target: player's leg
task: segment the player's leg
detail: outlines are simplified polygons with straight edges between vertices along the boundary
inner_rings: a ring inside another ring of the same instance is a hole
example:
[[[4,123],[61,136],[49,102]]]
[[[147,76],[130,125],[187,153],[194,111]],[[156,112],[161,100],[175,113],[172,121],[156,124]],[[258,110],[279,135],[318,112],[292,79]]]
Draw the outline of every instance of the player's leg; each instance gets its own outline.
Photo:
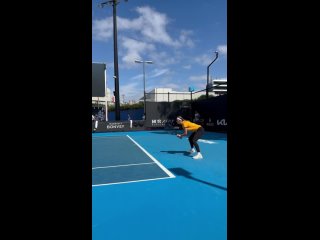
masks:
[[[195,152],[194,147],[194,140],[193,140],[195,136],[195,133],[197,132],[193,132],[188,139],[190,144],[191,148],[189,151],[190,155],[191,154]]]
[[[193,139],[193,145],[195,146],[197,153],[198,154],[193,157],[195,159],[199,159],[203,158],[202,153],[201,155],[199,144],[198,146],[197,140],[201,138],[200,137],[204,134],[204,130],[202,127],[198,129],[195,133],[195,135]]]

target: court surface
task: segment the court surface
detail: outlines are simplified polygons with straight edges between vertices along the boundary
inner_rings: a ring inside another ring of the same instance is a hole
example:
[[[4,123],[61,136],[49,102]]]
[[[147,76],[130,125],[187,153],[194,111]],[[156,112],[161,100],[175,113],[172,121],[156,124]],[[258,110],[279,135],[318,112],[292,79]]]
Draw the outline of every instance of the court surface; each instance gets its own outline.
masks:
[[[153,131],[97,133],[92,134],[92,240],[164,240],[212,240],[227,240],[227,139],[226,134],[222,133],[205,132],[204,136],[198,141],[204,159],[194,160],[187,152],[190,148],[187,138],[180,139],[175,136],[175,131]]]

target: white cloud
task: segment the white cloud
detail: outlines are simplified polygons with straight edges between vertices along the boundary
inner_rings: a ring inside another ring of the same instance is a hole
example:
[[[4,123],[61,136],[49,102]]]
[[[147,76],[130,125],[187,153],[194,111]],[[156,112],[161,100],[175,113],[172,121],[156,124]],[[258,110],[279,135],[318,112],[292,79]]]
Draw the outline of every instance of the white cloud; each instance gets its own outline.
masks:
[[[188,30],[181,30],[180,36],[179,37],[180,43],[185,45],[189,47],[194,47],[194,43],[190,37],[189,39],[189,35],[192,35],[193,33],[192,31]]]
[[[195,86],[195,91],[197,91],[206,89],[206,83],[199,83],[195,84],[194,88]],[[203,91],[203,94],[207,94],[205,93],[207,92]]]
[[[200,75],[196,76],[190,76],[189,79],[191,81],[200,81],[207,80],[207,76],[205,75]]]
[[[120,30],[138,30],[142,27],[143,23],[141,19],[140,18],[132,19],[134,20],[124,18],[117,16],[117,29]]]
[[[169,72],[169,69],[156,69],[154,70],[150,73],[151,74],[146,73],[146,78],[148,82],[149,83],[150,83],[150,79],[165,75],[165,74]],[[143,78],[143,74],[139,74],[131,78],[131,80],[142,80]]]
[[[227,45],[220,45],[217,47],[217,51],[220,53],[218,54],[227,55]]]
[[[200,64],[201,65],[207,66],[207,65],[211,63],[213,59],[211,58],[213,57],[208,57],[210,56],[206,54],[202,54],[202,55],[195,57],[195,62]]]
[[[167,31],[167,25],[169,24],[169,20],[166,14],[158,12],[155,10],[147,6],[142,7],[138,7],[135,9],[139,16],[133,19],[128,19],[117,16],[117,31],[126,31],[131,32],[136,35],[140,36],[141,41],[147,42],[160,43],[168,46],[175,47],[179,47],[184,46],[193,47],[194,45],[193,40],[188,36],[192,35],[192,31],[188,30],[181,30],[180,35],[177,39],[173,39]],[[93,20],[93,39],[98,40],[107,40],[113,36],[113,17],[108,17],[101,20]]]
[[[197,56],[194,58],[195,62],[199,64],[204,66],[208,66],[214,59],[215,54],[211,53],[212,54],[204,54]],[[219,55],[226,56],[227,54],[227,45],[219,45],[217,46],[217,50],[219,54]]]
[[[135,76],[129,79],[133,80],[139,80],[143,78],[143,74],[140,74]]]
[[[100,20],[93,20],[93,24],[92,29],[93,39],[97,40],[106,41],[113,36],[113,26],[112,17],[108,17],[108,18]]]
[[[158,77],[168,72],[170,70],[168,69],[155,69],[151,75],[150,74],[149,78],[153,78]]]
[[[172,37],[168,32],[167,27],[170,22],[166,14],[157,11],[147,6],[142,7],[138,7],[134,10],[139,14],[135,19],[124,18],[117,16],[117,20],[118,40],[121,47],[119,50],[119,57],[122,61],[122,67],[129,68],[137,67],[133,60],[137,59],[152,60],[159,67],[174,64],[179,64],[180,60],[179,56],[175,56],[176,52],[167,52],[163,51],[162,47],[179,48],[184,46],[192,48],[195,44],[191,38],[193,32],[189,30],[179,30],[177,38]],[[113,38],[113,17],[108,17],[100,20],[93,20],[93,40],[104,41],[108,41]],[[149,59],[143,59],[146,55]]]
[[[143,85],[138,82],[133,82],[135,83],[128,83],[124,85],[120,85],[120,92],[125,93],[125,99],[126,101],[135,99],[136,100],[143,96]],[[122,99],[122,96],[121,97]]]
[[[182,91],[186,91],[186,88],[181,86],[182,85],[172,83],[168,83],[167,85],[166,83],[166,87],[171,88],[175,91],[180,91],[181,92]]]
[[[173,40],[167,32],[166,30],[166,26],[169,22],[167,17],[166,14],[161,13],[156,11],[149,7],[145,6],[146,7],[138,7],[137,6],[136,11],[140,14],[139,19],[142,25],[140,29],[142,35],[146,37],[150,40],[154,42],[158,42],[167,45],[175,46],[179,46],[180,44],[177,40]]]
[[[185,68],[183,69],[191,69],[191,65],[185,65],[181,67]]]
[[[127,63],[131,65],[134,63],[134,60],[143,58],[141,56],[141,55],[147,53],[145,52],[153,51],[155,50],[155,46],[152,44],[139,41],[138,41],[134,39],[124,37],[122,40],[122,45],[126,51],[125,55],[122,58],[123,62]]]
[[[150,59],[151,60],[153,61],[156,66],[165,66],[174,64],[179,62],[171,53],[171,55],[164,51],[154,51],[149,53]]]

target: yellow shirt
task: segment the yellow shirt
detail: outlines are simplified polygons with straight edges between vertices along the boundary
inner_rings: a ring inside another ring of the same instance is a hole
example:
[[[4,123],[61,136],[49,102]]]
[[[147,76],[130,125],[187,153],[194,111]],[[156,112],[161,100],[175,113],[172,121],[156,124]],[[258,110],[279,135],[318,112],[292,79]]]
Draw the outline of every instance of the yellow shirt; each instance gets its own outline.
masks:
[[[201,125],[196,124],[186,120],[183,120],[182,122],[182,126],[183,128],[188,130],[189,131],[194,131],[198,130],[201,126]]]

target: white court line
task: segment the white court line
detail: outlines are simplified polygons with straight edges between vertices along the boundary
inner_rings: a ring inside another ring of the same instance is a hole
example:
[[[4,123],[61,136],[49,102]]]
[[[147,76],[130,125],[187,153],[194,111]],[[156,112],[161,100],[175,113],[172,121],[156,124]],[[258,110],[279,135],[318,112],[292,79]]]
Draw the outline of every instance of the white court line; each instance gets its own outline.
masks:
[[[128,135],[126,136],[132,141],[145,153],[155,162],[158,166],[172,178],[175,178],[175,176],[167,169],[157,160],[142,147]]]
[[[106,167],[102,167],[92,168],[92,170],[99,168],[117,167],[120,166],[138,165],[149,164],[156,164],[170,177],[166,177],[149,179],[136,180],[132,181],[118,182],[113,183],[99,184],[92,185],[92,187],[102,186],[109,185],[120,184],[137,182],[150,181],[155,180],[159,180],[171,178],[175,178],[175,176],[167,169],[157,160],[142,147],[129,136],[127,135],[125,135],[121,136],[110,136],[92,137],[97,139],[100,138],[121,137],[125,137],[126,136],[132,141],[146,154],[155,162],[149,163],[134,164],[122,165],[110,166]]]
[[[103,186],[108,185],[123,184],[127,183],[140,182],[148,181],[157,180],[161,180],[171,178],[173,177],[163,177],[161,178],[146,179],[140,180],[130,181],[122,182],[108,183],[104,184],[100,184],[92,185],[92,187]]]
[[[214,144],[218,142],[216,142],[203,139],[199,139],[198,142],[208,143],[209,144]]]
[[[92,168],[92,170],[97,169],[111,168],[118,167],[124,167],[138,165],[154,164],[155,164],[154,162],[150,163],[150,162],[146,163],[133,164],[121,165],[115,165],[111,166],[99,167]]]

